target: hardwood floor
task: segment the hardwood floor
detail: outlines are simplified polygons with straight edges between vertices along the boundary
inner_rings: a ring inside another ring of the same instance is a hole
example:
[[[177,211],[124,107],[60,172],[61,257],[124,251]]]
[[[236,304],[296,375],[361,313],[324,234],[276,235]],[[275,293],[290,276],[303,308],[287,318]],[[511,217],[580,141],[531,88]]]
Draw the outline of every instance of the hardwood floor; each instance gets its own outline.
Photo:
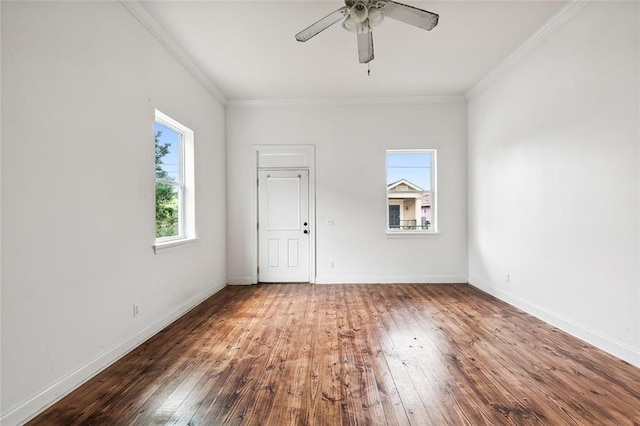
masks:
[[[271,425],[425,425],[542,424],[565,425],[604,424],[609,425],[640,424],[640,370],[467,285],[268,285],[227,287],[34,419],[29,425],[213,425],[222,424]]]

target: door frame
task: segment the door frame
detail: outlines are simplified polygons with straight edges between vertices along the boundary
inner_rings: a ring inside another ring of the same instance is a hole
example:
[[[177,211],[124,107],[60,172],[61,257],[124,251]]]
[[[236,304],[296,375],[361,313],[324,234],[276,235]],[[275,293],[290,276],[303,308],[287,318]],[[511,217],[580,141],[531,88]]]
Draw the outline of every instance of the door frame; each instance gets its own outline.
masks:
[[[259,199],[258,182],[258,170],[307,170],[309,174],[308,186],[309,210],[309,283],[316,283],[316,220],[315,207],[316,203],[315,188],[315,145],[253,145],[253,153],[251,211],[251,219],[253,230],[251,237],[252,242],[251,259],[251,283],[256,285],[259,281],[258,267],[259,263],[258,252],[259,248],[258,231],[258,203]]]

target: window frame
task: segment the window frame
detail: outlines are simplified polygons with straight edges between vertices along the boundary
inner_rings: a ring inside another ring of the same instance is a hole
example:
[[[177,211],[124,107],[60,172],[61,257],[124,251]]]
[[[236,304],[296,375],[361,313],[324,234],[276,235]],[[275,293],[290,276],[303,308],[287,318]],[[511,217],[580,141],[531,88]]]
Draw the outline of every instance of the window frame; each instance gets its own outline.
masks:
[[[431,223],[428,229],[403,229],[401,225],[399,228],[391,228],[389,222],[390,218],[389,213],[390,200],[389,193],[389,184],[387,183],[385,187],[386,220],[385,225],[387,238],[424,237],[433,237],[439,235],[437,215],[438,208],[437,199],[437,164],[438,150],[435,148],[417,148],[415,149],[387,149],[385,152],[385,183],[388,179],[389,161],[389,154],[422,154],[429,153],[431,158],[430,171],[430,182],[431,186],[430,190],[424,192],[430,194],[431,218]],[[421,224],[422,222],[421,216],[414,219]]]
[[[155,237],[154,252],[196,241],[195,224],[195,181],[194,164],[195,158],[194,154],[195,136],[193,130],[158,110],[154,108],[154,122],[177,133],[179,137],[178,160],[178,171],[176,180],[163,179],[155,177],[154,188],[154,201],[155,199],[155,187],[159,183],[177,188],[178,196],[178,235],[162,237]]]

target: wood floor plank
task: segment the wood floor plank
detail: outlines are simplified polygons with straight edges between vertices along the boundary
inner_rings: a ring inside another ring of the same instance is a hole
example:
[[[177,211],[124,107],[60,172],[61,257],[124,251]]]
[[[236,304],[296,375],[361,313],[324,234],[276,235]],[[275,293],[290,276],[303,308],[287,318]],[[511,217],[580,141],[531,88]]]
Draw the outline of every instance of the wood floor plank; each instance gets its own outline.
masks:
[[[263,421],[267,421],[271,415],[277,419],[281,416],[279,408],[286,406],[289,396],[286,388],[291,369],[287,362],[297,349],[291,345],[291,338],[293,334],[292,325],[296,311],[299,307],[294,305],[293,295],[289,292],[284,292],[279,295],[280,300],[277,306],[277,312],[272,316],[270,321],[272,334],[263,335],[262,339],[268,342],[270,349],[260,363],[252,367],[250,382],[234,392],[238,395],[237,405],[231,406],[226,416],[220,420],[225,424],[235,424],[237,419],[247,424],[257,424]],[[272,424],[281,424],[278,419]],[[291,286],[282,289],[293,290]]]
[[[367,415],[367,424],[403,425],[408,423],[408,419],[405,413],[394,383],[384,379],[392,376],[381,348],[378,342],[377,333],[383,329],[380,323],[375,310],[368,302],[369,298],[363,297],[367,290],[362,286],[356,286],[347,291],[345,297],[349,308],[348,312],[349,324],[354,333],[354,341],[357,345],[357,352],[362,359],[361,364],[367,373],[364,377],[365,396],[362,401],[363,408],[372,414]]]
[[[469,336],[466,347],[461,341],[453,359],[459,365],[462,377],[474,377],[477,382],[485,384],[485,390],[479,391],[484,397],[490,397],[482,402],[496,413],[504,416],[506,420],[518,423],[528,420],[544,421],[546,417],[544,413],[537,409],[535,402],[527,399],[526,394],[519,393],[530,388],[531,382],[527,381],[525,376],[519,375],[517,371],[525,360],[518,357],[518,353],[514,348],[514,341],[505,346],[496,345],[497,337],[501,335],[504,327],[509,327],[506,323],[499,328],[487,315],[487,320],[472,325],[468,320],[460,320],[464,317],[470,318],[478,316],[467,308],[462,312],[456,305],[459,301],[448,298],[441,303],[445,318],[443,324],[447,324],[444,333],[450,336],[465,335]],[[515,387],[509,386],[513,378],[522,385]],[[494,392],[486,392],[487,385]],[[483,360],[479,364],[476,360]]]
[[[272,425],[512,425],[571,424],[640,425],[640,370],[468,285],[436,285],[410,284],[354,285],[266,284],[246,287],[226,287],[32,420],[29,425]]]
[[[402,328],[407,334],[405,339],[407,347],[402,351],[413,354],[413,360],[433,384],[430,386],[435,390],[427,401],[429,405],[428,409],[434,417],[438,414],[432,423],[453,424],[460,421],[472,424],[492,423],[496,420],[484,410],[477,410],[477,402],[472,405],[464,405],[469,401],[471,396],[477,399],[476,395],[472,392],[476,387],[476,381],[472,379],[467,383],[460,385],[463,377],[469,378],[469,375],[460,375],[457,370],[460,366],[457,353],[462,351],[467,342],[457,342],[443,337],[435,326],[433,319],[437,313],[430,304],[427,315],[420,316],[412,304],[414,300],[423,300],[415,291],[415,286],[394,287],[395,294],[402,302],[405,309],[398,311],[397,315],[408,324]],[[492,389],[488,387],[488,383],[484,383],[484,388],[474,391],[484,399]],[[457,389],[464,390],[462,394],[458,395]],[[448,410],[443,410],[442,406],[448,406]]]
[[[319,379],[319,391],[315,396],[313,403],[314,409],[311,416],[311,424],[329,424],[344,425],[340,410],[343,399],[342,388],[340,381],[340,360],[338,348],[338,322],[335,287],[328,287],[321,298],[318,327],[316,331],[318,337],[317,354],[314,373]]]
[[[424,377],[411,351],[406,351],[412,342],[412,338],[408,335],[404,321],[397,313],[398,299],[394,293],[395,287],[383,289],[374,295],[378,305],[378,312],[385,326],[386,335],[384,341],[388,343],[382,347],[388,363],[393,372],[393,376],[406,412],[411,424],[421,425],[426,424],[433,424],[437,420],[442,420],[438,411],[434,412],[429,410],[434,388],[428,384],[432,378]]]
[[[224,335],[212,334],[212,339],[200,347],[196,356],[203,361],[199,369],[199,374],[193,379],[199,379],[182,403],[174,412],[166,424],[188,424],[201,407],[211,402],[210,397],[214,395],[214,389],[227,380],[229,375],[234,369],[232,364],[240,351],[258,357],[262,355],[259,349],[253,347],[260,344],[249,337],[251,328],[260,320],[266,306],[256,307],[254,313],[247,318],[246,323],[239,321],[231,321],[232,325]],[[216,339],[227,342],[226,346],[216,343]],[[220,352],[223,347],[224,351]]]
[[[530,387],[539,387],[540,381],[545,382],[545,390],[554,391],[555,395],[566,393],[570,396],[554,397],[556,401],[562,400],[557,406],[561,412],[590,423],[606,423],[613,420],[602,412],[603,408],[593,399],[594,395],[587,391],[594,378],[583,380],[588,377],[582,373],[576,374],[580,370],[589,374],[583,365],[575,365],[570,358],[559,359],[557,353],[550,357],[553,352],[548,351],[535,357],[536,362],[544,360],[549,366],[557,365],[561,368],[550,367],[548,372],[534,376],[525,374],[512,378],[515,383],[528,383]],[[523,371],[523,366],[534,365],[530,352],[520,347],[522,339],[517,337],[518,329],[511,321],[502,321],[500,325],[494,329],[494,342],[486,347],[492,349],[494,357],[508,358],[511,368],[502,370],[506,372]],[[497,354],[497,348],[508,346],[510,350],[507,357],[504,352]],[[503,316],[512,310],[507,306],[503,306],[502,312]],[[548,327],[547,335],[555,334],[555,329]],[[530,326],[538,321],[530,317],[528,322]],[[569,367],[573,365],[571,371],[562,366]],[[503,345],[495,343],[505,343]]]
[[[225,417],[229,422],[234,414],[237,421],[242,420],[246,413],[241,405],[243,396],[252,389],[256,391],[269,392],[268,388],[260,387],[254,383],[258,375],[269,367],[267,361],[273,348],[279,327],[280,312],[283,308],[282,294],[287,288],[281,288],[274,292],[267,292],[261,304],[255,303],[257,299],[253,299],[245,312],[251,312],[244,320],[244,329],[245,333],[242,338],[232,345],[238,349],[227,369],[229,374],[225,378],[218,386],[216,395],[210,399],[209,405],[202,405],[194,417],[190,420],[190,424],[212,424],[221,423]],[[271,327],[264,327],[264,320],[269,323]],[[261,288],[261,293],[265,292]]]
[[[355,348],[355,339],[360,333],[361,327],[352,327],[349,318],[349,308],[345,294],[345,287],[339,287],[337,291],[337,299],[336,303],[340,360],[340,383],[345,400],[341,403],[342,409],[343,424],[354,425],[360,421],[364,423],[370,423],[371,419],[363,408],[376,397],[367,393],[367,372],[362,361],[361,350]]]

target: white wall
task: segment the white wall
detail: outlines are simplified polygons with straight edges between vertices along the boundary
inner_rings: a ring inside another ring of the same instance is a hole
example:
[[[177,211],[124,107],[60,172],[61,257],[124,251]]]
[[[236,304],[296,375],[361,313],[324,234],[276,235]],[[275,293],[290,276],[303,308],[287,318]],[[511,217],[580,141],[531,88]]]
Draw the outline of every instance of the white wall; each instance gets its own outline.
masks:
[[[225,284],[225,206],[219,201],[225,197],[224,108],[169,54],[119,2],[2,2],[2,391],[2,424],[13,424],[25,419],[147,338],[165,324]],[[196,131],[196,206],[198,242],[154,255],[154,175],[153,108],[157,108]],[[139,304],[139,315],[134,319],[131,306]]]
[[[317,283],[381,282],[465,282],[467,275],[466,233],[466,104],[462,98],[429,99],[387,102],[338,100],[334,101],[263,103],[230,102],[227,113],[228,249],[227,271],[229,283],[250,284],[255,252],[254,234],[257,228],[251,218],[253,181],[255,161],[252,145],[289,144],[311,144],[316,146],[316,214],[317,270]],[[386,235],[386,189],[385,150],[401,148],[438,148],[438,199],[440,236],[436,238],[389,239]],[[328,225],[328,219],[334,219],[335,226]],[[328,268],[332,260],[336,268]]]
[[[637,2],[590,2],[492,85],[469,101],[469,272],[470,282],[624,359],[640,366],[639,185],[639,18]]]
[[[0,101],[0,414],[3,412],[2,397],[2,367],[1,369],[2,361],[2,242],[2,225],[1,227],[2,219],[2,134],[3,136],[2,127],[2,106]],[[2,99],[2,78],[1,55],[1,47],[0,49],[0,100]],[[0,4],[0,48],[2,45],[2,8]]]

